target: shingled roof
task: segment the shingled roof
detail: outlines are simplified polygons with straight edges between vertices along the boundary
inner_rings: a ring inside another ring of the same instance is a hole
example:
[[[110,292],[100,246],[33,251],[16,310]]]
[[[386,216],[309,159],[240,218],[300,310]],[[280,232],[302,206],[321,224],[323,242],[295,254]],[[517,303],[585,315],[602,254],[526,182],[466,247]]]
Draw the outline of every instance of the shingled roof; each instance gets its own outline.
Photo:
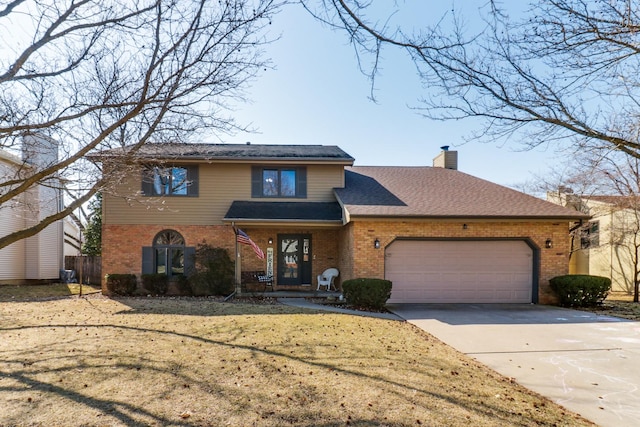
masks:
[[[143,160],[147,159],[160,160],[172,160],[176,159],[185,160],[251,160],[266,161],[270,160],[285,161],[319,161],[336,162],[349,165],[353,164],[354,159],[337,146],[311,145],[265,145],[243,144],[213,144],[191,143],[149,143],[142,146],[135,152],[134,157]],[[131,146],[127,147],[105,150],[92,157],[112,157],[125,155],[131,150]]]
[[[345,188],[335,190],[336,196],[350,216],[393,217],[471,218],[502,219],[564,219],[569,220],[586,219],[590,216],[523,193],[455,170],[433,167],[363,167],[358,166],[345,168]]]
[[[638,209],[640,206],[640,198],[632,196],[610,195],[591,195],[589,196],[582,196],[582,198],[586,200],[595,201],[615,206],[615,207],[625,209]]]
[[[327,222],[331,222],[340,224],[342,221],[342,212],[340,206],[337,202],[263,202],[241,201],[234,201],[225,216],[224,221],[264,221],[268,222],[279,221]]]

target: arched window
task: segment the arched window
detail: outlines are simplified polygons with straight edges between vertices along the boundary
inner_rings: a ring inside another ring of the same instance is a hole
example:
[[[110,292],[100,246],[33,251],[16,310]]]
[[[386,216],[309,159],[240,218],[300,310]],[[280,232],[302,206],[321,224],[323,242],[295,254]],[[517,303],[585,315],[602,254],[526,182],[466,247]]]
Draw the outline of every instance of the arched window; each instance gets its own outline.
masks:
[[[155,236],[153,243],[153,247],[155,258],[154,272],[166,274],[171,277],[185,274],[185,241],[181,234],[173,230],[163,230]]]

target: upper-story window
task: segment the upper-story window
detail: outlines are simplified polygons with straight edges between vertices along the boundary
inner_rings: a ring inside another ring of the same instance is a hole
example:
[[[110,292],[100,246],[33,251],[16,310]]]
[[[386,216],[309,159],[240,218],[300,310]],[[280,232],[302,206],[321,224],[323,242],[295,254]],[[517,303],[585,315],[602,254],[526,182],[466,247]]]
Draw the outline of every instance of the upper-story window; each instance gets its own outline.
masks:
[[[581,248],[585,249],[599,246],[599,221],[591,221],[583,227],[580,231]]]
[[[198,196],[198,167],[193,165],[185,166],[174,165],[176,166],[155,165],[147,167],[143,173],[142,188],[143,194],[149,196]]]
[[[302,198],[306,198],[307,191],[306,186],[306,168],[302,167],[253,167],[252,172],[252,197],[263,197]]]

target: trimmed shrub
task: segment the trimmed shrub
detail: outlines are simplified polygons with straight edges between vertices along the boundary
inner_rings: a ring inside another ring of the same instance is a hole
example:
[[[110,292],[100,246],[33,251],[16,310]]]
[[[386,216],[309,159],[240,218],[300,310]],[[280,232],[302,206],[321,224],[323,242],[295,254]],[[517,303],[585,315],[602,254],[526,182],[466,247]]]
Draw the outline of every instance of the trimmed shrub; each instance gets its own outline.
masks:
[[[180,275],[176,280],[176,284],[179,295],[189,296],[193,295],[192,292],[188,277],[183,275]]]
[[[342,290],[347,303],[356,307],[368,309],[374,309],[378,310],[384,307],[391,294],[392,282],[388,280],[371,278],[358,278],[342,282]]]
[[[593,306],[601,303],[607,296],[611,288],[611,279],[602,276],[582,275],[564,275],[550,279],[550,283],[551,287],[559,297],[560,305],[567,307],[584,307]]]
[[[225,296],[231,294],[235,288],[234,279],[234,264],[229,255],[226,249],[211,246],[203,242],[197,246],[195,253],[195,272],[189,278],[189,283],[193,296],[221,295]]]
[[[163,295],[167,293],[169,283],[167,275],[162,273],[154,273],[150,274],[142,274],[141,279],[143,286],[146,290],[151,292],[156,295]]]
[[[137,286],[137,282],[135,274],[108,274],[105,276],[106,286],[109,294],[122,295],[132,295],[135,293]]]

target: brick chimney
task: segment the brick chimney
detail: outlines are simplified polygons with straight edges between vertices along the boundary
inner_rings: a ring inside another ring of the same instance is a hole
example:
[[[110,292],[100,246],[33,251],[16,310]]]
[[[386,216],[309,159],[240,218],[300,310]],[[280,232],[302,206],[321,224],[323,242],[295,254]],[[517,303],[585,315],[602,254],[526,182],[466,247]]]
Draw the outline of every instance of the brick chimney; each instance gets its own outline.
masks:
[[[455,170],[459,169],[458,168],[458,151],[449,151],[449,145],[440,147],[442,151],[433,160],[433,167],[437,167]]]

